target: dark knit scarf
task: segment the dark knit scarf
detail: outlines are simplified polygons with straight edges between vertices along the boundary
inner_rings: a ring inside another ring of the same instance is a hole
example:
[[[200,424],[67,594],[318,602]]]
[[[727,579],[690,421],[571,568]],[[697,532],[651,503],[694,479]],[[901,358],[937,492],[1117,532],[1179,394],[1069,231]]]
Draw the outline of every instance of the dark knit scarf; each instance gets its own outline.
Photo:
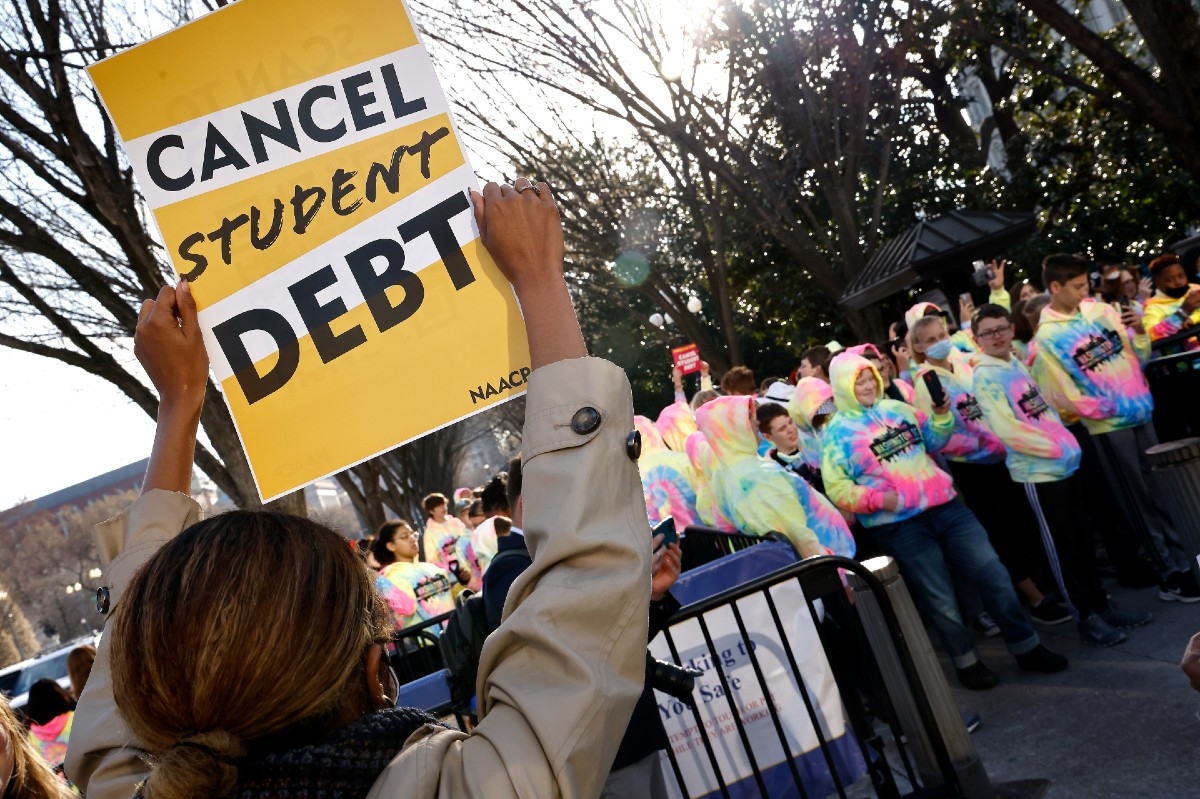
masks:
[[[363,799],[377,779],[411,734],[425,724],[438,724],[437,719],[422,711],[410,708],[396,708],[370,713],[348,725],[337,729],[322,741],[250,757],[239,763],[239,778],[233,797],[240,799]]]

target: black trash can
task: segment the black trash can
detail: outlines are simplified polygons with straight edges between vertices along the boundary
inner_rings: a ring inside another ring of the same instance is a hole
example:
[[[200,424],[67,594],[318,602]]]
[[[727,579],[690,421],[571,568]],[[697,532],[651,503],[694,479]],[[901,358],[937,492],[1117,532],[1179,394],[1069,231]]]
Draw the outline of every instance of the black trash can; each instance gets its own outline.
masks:
[[[1160,444],[1148,449],[1146,453],[1152,465],[1156,493],[1169,515],[1187,553],[1193,573],[1200,581],[1200,564],[1195,560],[1200,551],[1200,438],[1186,438]]]

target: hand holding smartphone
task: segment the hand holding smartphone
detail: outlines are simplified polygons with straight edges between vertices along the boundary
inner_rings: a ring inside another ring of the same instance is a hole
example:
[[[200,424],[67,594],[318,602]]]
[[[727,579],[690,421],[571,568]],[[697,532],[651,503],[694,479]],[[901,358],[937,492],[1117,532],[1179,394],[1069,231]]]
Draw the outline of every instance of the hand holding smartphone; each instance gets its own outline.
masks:
[[[668,517],[652,528],[652,539],[662,534],[663,540],[655,547],[655,551],[669,545],[678,543],[679,538],[673,517]]]
[[[946,404],[947,399],[945,391],[937,374],[932,371],[926,371],[921,375],[929,392],[932,404],[935,409],[940,408]]]

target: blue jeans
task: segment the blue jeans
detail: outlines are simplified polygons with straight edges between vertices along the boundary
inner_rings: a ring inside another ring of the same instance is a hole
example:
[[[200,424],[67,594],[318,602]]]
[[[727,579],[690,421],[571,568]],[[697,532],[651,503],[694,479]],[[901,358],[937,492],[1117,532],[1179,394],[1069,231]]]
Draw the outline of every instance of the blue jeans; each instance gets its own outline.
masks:
[[[962,583],[971,585],[977,590],[987,610],[1000,628],[1009,650],[1014,656],[1026,653],[1039,646],[1039,639],[1022,609],[1009,575],[989,541],[986,532],[969,509],[954,500],[928,509],[905,521],[874,527],[879,546],[897,562],[917,605],[932,623],[957,668],[964,668],[978,662],[971,637],[961,618],[949,569],[953,569]]]

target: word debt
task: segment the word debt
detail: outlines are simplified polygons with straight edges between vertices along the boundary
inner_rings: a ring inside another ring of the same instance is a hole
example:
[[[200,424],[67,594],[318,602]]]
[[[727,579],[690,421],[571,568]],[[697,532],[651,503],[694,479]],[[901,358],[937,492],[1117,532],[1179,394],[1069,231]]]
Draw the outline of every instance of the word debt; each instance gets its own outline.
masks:
[[[321,83],[308,88],[292,107],[285,98],[272,102],[273,119],[263,119],[241,111],[238,140],[248,142],[248,152],[235,146],[231,137],[210,121],[204,129],[202,141],[199,136],[186,138],[178,133],[163,134],[152,141],[146,153],[146,172],[154,184],[164,191],[178,192],[189,188],[198,181],[194,169],[169,171],[163,162],[168,151],[181,150],[186,163],[195,163],[195,153],[201,153],[199,182],[209,181],[222,169],[244,170],[250,167],[250,157],[258,165],[270,160],[267,141],[275,142],[277,152],[284,148],[301,153],[302,139],[319,144],[331,144],[345,137],[351,128],[359,132],[388,122],[388,111],[395,120],[426,110],[427,104],[423,97],[406,101],[394,64],[385,64],[377,71],[362,71],[334,83]],[[376,95],[379,82],[386,100]],[[179,155],[169,159],[178,165]]]
[[[359,324],[335,335],[332,323],[349,312],[341,296],[322,302],[316,296],[337,284],[337,275],[328,264],[290,284],[286,290],[306,329],[297,331],[283,314],[269,308],[251,308],[213,326],[213,334],[249,404],[253,404],[282,389],[298,370],[300,355],[299,340],[307,333],[323,363],[329,363],[366,342],[367,334]],[[380,334],[411,318],[422,305],[426,291],[419,275],[406,269],[404,244],[428,233],[456,291],[475,282],[476,278],[449,221],[471,206],[464,193],[457,193],[396,227],[400,240],[385,238],[369,241],[344,257]],[[243,337],[256,330],[273,338],[278,354],[275,364],[260,375]],[[403,288],[403,298],[395,305],[385,293],[391,286]]]

